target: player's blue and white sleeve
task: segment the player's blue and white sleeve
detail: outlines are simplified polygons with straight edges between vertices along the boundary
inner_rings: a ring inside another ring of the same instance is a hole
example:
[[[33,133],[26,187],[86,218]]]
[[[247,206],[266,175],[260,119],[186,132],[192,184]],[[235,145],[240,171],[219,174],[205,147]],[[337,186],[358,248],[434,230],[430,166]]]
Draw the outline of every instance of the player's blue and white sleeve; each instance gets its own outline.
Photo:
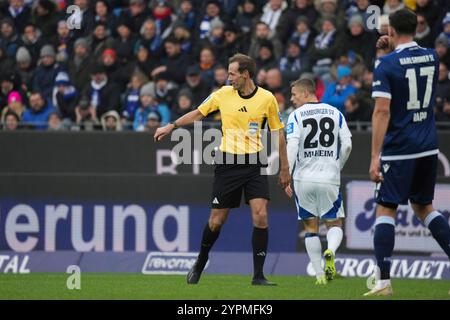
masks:
[[[375,61],[375,69],[373,74],[372,93],[372,98],[377,98],[379,97],[384,98],[391,99],[391,87],[389,82],[388,73],[388,67],[389,67],[387,62],[380,59]]]
[[[294,110],[290,115],[288,119],[286,127],[287,143],[287,150],[289,166],[290,173],[292,174],[294,169],[299,149],[300,133],[297,116]]]
[[[339,157],[340,169],[342,170],[349,157],[350,153],[352,149],[352,141],[351,139],[352,135],[348,127],[344,116],[340,112],[339,117],[339,135],[340,153]]]

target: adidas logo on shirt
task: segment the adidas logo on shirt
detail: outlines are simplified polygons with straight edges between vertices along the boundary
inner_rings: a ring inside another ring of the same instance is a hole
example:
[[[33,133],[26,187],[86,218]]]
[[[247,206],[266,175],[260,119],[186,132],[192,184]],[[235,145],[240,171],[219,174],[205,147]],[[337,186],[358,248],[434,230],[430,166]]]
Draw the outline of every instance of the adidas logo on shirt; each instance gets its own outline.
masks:
[[[241,112],[248,112],[246,108],[246,106],[244,106],[237,111]]]
[[[219,202],[217,198],[218,197],[215,197],[212,202],[214,204],[219,204]]]

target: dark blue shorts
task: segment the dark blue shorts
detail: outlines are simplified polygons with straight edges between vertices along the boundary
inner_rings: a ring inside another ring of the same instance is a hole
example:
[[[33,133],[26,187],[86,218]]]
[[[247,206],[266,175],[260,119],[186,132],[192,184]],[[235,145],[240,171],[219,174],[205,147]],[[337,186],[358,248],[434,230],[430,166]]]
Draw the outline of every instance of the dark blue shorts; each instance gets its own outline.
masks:
[[[407,204],[409,199],[411,203],[422,205],[426,205],[431,204],[434,197],[434,193],[436,180],[438,159],[437,155],[413,159],[403,160],[381,161],[381,170],[384,180],[377,188],[376,197],[376,202],[385,206],[395,208],[400,204]]]

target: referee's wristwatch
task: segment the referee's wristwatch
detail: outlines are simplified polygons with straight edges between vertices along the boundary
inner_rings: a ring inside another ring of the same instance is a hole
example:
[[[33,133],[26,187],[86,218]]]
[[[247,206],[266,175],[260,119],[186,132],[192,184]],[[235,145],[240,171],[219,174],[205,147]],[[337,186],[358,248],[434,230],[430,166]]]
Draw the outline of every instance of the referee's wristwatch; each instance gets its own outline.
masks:
[[[173,124],[174,128],[172,129],[176,129],[180,127],[176,125],[176,121],[172,121],[168,123]]]

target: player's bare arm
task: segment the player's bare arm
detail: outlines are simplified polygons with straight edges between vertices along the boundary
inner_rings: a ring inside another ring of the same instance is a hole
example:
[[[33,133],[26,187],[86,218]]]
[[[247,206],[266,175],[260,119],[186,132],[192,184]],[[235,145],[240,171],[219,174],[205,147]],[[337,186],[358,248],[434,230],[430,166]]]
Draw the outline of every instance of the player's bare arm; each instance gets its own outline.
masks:
[[[274,132],[278,135],[279,147],[279,154],[281,166],[280,168],[279,181],[280,186],[284,189],[288,186],[290,185],[291,180],[291,176],[289,170],[289,164],[287,155],[286,140],[284,135],[283,128],[278,130]]]
[[[163,127],[158,128],[155,133],[154,136],[154,140],[156,141],[160,141],[166,136],[171,133],[173,129],[187,125],[192,124],[193,122],[202,120],[204,117],[198,109],[196,109],[186,114],[175,121],[170,123]]]
[[[379,182],[383,180],[380,174],[380,158],[382,146],[386,132],[388,127],[390,116],[390,98],[381,98],[376,98],[374,111],[372,117],[372,143],[371,162],[369,172],[371,180],[375,182]]]

